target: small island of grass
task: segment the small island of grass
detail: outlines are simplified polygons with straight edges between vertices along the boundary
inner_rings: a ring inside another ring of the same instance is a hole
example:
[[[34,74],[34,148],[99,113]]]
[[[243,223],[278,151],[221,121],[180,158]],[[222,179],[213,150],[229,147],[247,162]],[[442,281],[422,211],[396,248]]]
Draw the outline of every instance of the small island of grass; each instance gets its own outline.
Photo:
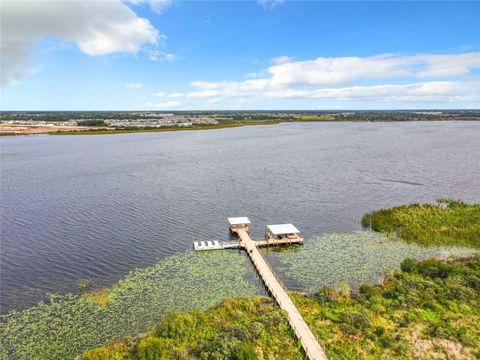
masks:
[[[365,214],[362,219],[362,225],[391,236],[397,237],[408,242],[413,242],[425,245],[456,245],[480,248],[480,204],[468,204],[458,200],[438,199],[436,204],[414,204],[378,210]]]

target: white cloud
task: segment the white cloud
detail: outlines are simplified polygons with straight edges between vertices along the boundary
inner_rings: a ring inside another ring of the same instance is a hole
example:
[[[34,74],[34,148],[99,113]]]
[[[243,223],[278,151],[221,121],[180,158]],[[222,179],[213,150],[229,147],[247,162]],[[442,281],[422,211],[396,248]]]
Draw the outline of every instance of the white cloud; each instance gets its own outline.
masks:
[[[222,100],[222,98],[212,98],[214,99],[209,99],[211,100],[207,101],[207,104],[212,105],[220,103]]]
[[[206,101],[203,101],[199,103],[190,103],[188,107],[193,108],[200,110],[209,110],[213,109],[218,108],[218,105],[222,102],[223,98],[213,98]]]
[[[152,10],[158,14],[161,14],[167,8],[172,4],[172,0],[126,0],[129,2],[136,5],[137,4],[145,3],[149,5]]]
[[[143,88],[143,83],[126,83],[125,86],[126,87],[130,89],[139,89]]]
[[[187,98],[195,99],[211,97],[215,99],[224,98],[247,98],[280,99],[312,99],[335,100],[392,101],[428,102],[433,101],[480,101],[480,80],[476,79],[470,79],[462,81],[440,81],[420,82],[404,84],[386,84],[366,86],[358,86],[327,88],[310,90],[300,89],[261,89],[252,91],[239,88],[235,90],[225,88],[217,90],[206,90],[187,93]]]
[[[178,98],[183,97],[186,95],[183,93],[178,92],[176,93],[172,93],[168,95],[171,98]]]
[[[178,59],[179,59],[179,57],[173,54],[165,52],[166,51],[161,51],[157,49],[151,48],[146,49],[146,53],[147,52],[150,59],[150,60],[155,61],[167,61],[172,62]]]
[[[258,0],[257,2],[265,9],[272,9],[281,4],[285,1],[283,0]]]
[[[470,53],[436,55],[424,54],[405,56],[390,54],[385,54],[368,57],[349,57],[327,58],[320,57],[314,60],[291,62],[272,66],[267,70],[271,75],[271,86],[278,88],[299,85],[338,85],[351,83],[356,80],[364,78],[382,79],[386,78],[415,77],[438,77],[464,75],[469,73],[471,69],[480,67],[480,51]]]
[[[259,74],[260,73],[254,72],[248,72],[250,73],[246,73],[245,76],[245,77],[253,79],[260,77]]]
[[[142,107],[149,109],[171,110],[179,108],[183,105],[180,101],[165,101],[167,102],[155,103],[148,102]]]
[[[339,88],[330,88],[315,90],[276,90],[267,92],[260,96],[270,98],[289,98],[318,99],[347,100],[390,101],[411,102],[450,101],[471,101],[480,100],[480,81],[477,80],[456,82],[450,81],[426,82],[403,84],[390,84],[366,86],[358,86]]]
[[[293,62],[293,58],[292,58],[288,56],[279,56],[272,59],[271,60],[272,63],[278,65]]]
[[[186,95],[187,98],[203,98],[217,96],[221,95],[221,91],[219,90],[203,90],[201,91],[191,92]]]
[[[1,58],[2,66],[1,70],[2,86],[15,83],[34,70],[31,60],[30,50],[35,43],[43,38],[50,37],[76,43],[82,52],[92,56],[104,55],[119,52],[137,53],[143,44],[157,45],[160,35],[147,19],[138,17],[128,6],[119,0],[100,1],[76,0],[55,1],[41,0],[27,0],[17,1],[9,0],[0,2],[1,38]]]
[[[159,92],[157,92],[153,94],[154,96],[161,97],[165,97],[166,95],[166,93],[161,91]]]
[[[432,54],[402,55],[386,54],[368,57],[319,58],[307,61],[292,61],[274,65],[268,68],[268,76],[242,81],[194,81],[189,84],[196,90],[184,94],[189,99],[227,98],[258,99],[271,99],[356,101],[369,102],[427,103],[464,102],[474,103],[480,101],[480,80],[471,74],[472,70],[480,68],[480,52],[455,54]],[[365,85],[364,79],[373,79],[373,84]],[[391,81],[396,77],[398,81]]]
[[[267,69],[268,77],[240,82],[228,81],[218,82],[196,81],[191,82],[192,86],[202,90],[240,91],[278,89],[306,86],[338,86],[352,84],[356,81],[364,79],[411,78],[434,78],[451,77],[469,74],[472,69],[480,68],[480,52],[472,52],[471,53],[434,55],[430,54],[423,54],[406,56],[387,54],[368,57],[348,57],[328,58],[320,57],[316,59],[304,61],[291,61],[272,66]]]

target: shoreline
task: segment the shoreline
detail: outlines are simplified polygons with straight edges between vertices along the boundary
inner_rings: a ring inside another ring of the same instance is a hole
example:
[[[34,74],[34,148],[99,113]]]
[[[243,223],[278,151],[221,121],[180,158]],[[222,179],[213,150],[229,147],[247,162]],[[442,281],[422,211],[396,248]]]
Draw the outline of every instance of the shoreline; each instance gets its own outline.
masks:
[[[276,125],[286,123],[343,123],[347,122],[352,123],[386,123],[429,122],[480,122],[480,120],[459,119],[437,120],[374,120],[370,121],[366,120],[316,120],[303,119],[299,120],[276,120],[254,121],[244,121],[221,123],[213,125],[172,126],[159,127],[153,128],[101,128],[95,127],[91,129],[80,125],[78,130],[71,127],[63,129],[60,125],[57,129],[52,129],[52,126],[32,126],[32,128],[38,129],[38,131],[2,132],[2,124],[0,124],[0,137],[7,136],[45,135],[108,135],[134,133],[167,132],[184,131],[211,130],[217,129],[234,128],[248,126],[259,126]],[[18,126],[19,129],[26,126]],[[10,124],[8,127],[12,127]]]
[[[245,126],[266,125],[275,125],[286,121],[245,121],[247,122],[231,123],[226,123],[214,125],[179,126],[152,128],[125,129],[105,128],[84,129],[86,128],[82,126],[80,130],[70,129],[62,130],[56,129],[52,129],[52,131],[28,132],[29,131],[21,132],[0,132],[0,136],[14,136],[37,135],[102,135],[119,134],[134,133],[157,132],[163,132],[206,130],[241,127]],[[52,127],[44,126],[47,130]]]

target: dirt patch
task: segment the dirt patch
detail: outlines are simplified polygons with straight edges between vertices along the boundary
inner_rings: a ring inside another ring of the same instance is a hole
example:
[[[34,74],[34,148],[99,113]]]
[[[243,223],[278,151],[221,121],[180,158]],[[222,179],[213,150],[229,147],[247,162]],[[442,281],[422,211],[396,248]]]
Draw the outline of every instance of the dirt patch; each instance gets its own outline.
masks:
[[[64,125],[27,125],[5,124],[0,124],[0,135],[18,135],[39,134],[43,134],[57,132],[87,131],[93,130],[106,129],[103,127],[88,127],[84,126]]]
[[[470,351],[460,343],[445,339],[420,339],[422,327],[417,327],[412,335],[412,341],[414,346],[415,356],[416,359],[441,359],[464,360],[472,359],[473,357]]]

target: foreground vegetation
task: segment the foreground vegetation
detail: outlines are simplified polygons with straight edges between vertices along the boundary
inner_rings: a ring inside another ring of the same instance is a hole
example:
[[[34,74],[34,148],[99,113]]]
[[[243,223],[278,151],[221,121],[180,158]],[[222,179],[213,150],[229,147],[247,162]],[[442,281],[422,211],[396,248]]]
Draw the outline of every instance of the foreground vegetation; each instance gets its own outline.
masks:
[[[290,294],[312,330],[324,347],[329,357],[335,359],[430,359],[434,358],[471,359],[480,357],[480,257],[449,263],[433,260],[418,262],[408,258],[401,264],[401,270],[395,272],[381,285],[375,286],[363,285],[357,294],[352,295],[346,286],[340,291],[325,287],[312,296],[296,293]],[[227,299],[206,312],[172,313],[167,316],[151,331],[138,338],[119,340],[107,346],[86,352],[81,358],[85,360],[124,359],[302,359],[303,355],[289,328],[284,314],[267,297]]]
[[[439,199],[435,205],[429,204],[415,204],[374,211],[363,216],[362,221],[363,226],[370,226],[374,230],[398,237],[408,242],[413,242],[425,245],[459,245],[480,248],[480,204],[469,204],[459,201],[444,199]]]
[[[238,298],[225,300],[213,307],[207,311],[195,311],[188,313],[173,312],[169,314],[152,330],[139,338],[120,340],[104,347],[86,352],[81,358],[90,360],[111,359],[203,359],[207,360],[234,359],[242,360],[257,359],[257,351],[261,351],[263,358],[288,359],[302,359],[285,315],[268,297],[255,297],[253,298]]]

